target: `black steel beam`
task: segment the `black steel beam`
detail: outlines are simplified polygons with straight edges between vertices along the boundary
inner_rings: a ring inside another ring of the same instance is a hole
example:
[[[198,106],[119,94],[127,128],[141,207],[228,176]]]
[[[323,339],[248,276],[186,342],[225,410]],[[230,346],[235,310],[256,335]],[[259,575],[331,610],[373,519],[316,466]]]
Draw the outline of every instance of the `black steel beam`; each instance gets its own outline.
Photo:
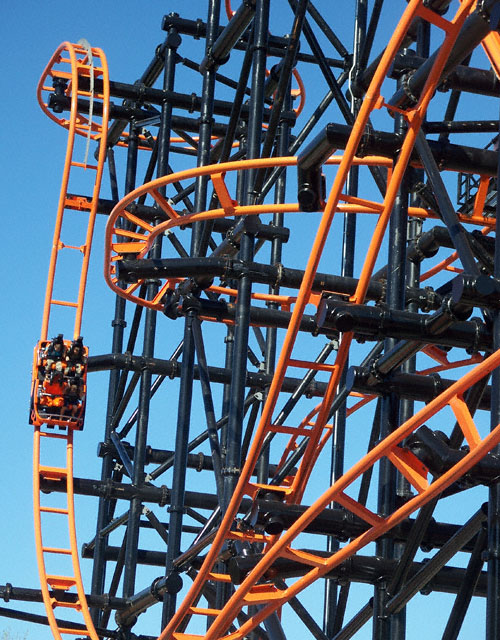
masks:
[[[498,131],[499,125],[499,120],[467,120],[463,121],[451,120],[444,120],[442,121],[428,121],[422,127],[426,134],[433,134],[437,133],[441,134],[462,133],[494,133]]]
[[[396,373],[386,376],[384,380],[372,385],[368,385],[368,378],[371,372],[361,367],[353,366],[350,370],[348,381],[349,390],[367,394],[382,395],[386,393],[396,393],[405,398],[427,403],[455,381],[442,378],[438,375],[424,376],[416,374]],[[132,356],[124,354],[108,354],[89,357],[89,371],[99,371],[115,369],[127,369],[138,371],[145,367],[151,368],[154,373],[174,378],[179,376],[179,362],[155,358],[147,359],[141,356]],[[271,382],[272,376],[268,374],[247,372],[247,386],[252,388],[265,389]],[[210,380],[226,384],[231,380],[231,369],[209,367]],[[322,397],[326,391],[326,383],[315,381],[310,381],[303,393],[308,397]],[[299,378],[286,377],[283,384],[283,391],[287,393],[294,393],[302,382]],[[487,386],[479,405],[479,409],[488,411],[490,404],[491,389]],[[194,378],[198,379],[197,367],[194,367]]]
[[[398,560],[386,559],[376,556],[370,556],[356,555],[340,565],[323,577],[335,580],[370,584],[374,585],[383,580],[390,580],[398,564]],[[446,566],[437,571],[427,580],[431,572],[427,572],[425,586],[428,591],[444,592],[458,594],[467,570],[459,567]],[[291,560],[280,558],[271,565],[264,577],[269,581],[299,577],[304,575],[310,570],[310,566]],[[229,571],[234,584],[240,584],[261,558],[262,554],[252,554],[245,556],[234,556],[229,562]],[[475,596],[486,597],[486,588],[487,574],[483,570],[473,593]],[[409,575],[410,580],[414,579],[428,565],[429,561],[423,562],[413,562],[410,568]],[[328,552],[324,551],[307,549],[306,552],[325,558],[329,557]]]
[[[449,196],[441,175],[437,160],[424,133],[420,130],[417,135],[415,143],[415,147],[420,157],[438,206],[438,212],[449,232],[455,248],[461,261],[466,273],[473,275],[479,275],[479,268],[476,262],[468,240],[468,235],[458,219],[458,216]]]
[[[43,602],[43,598],[41,590],[37,589],[13,586],[10,582],[0,586],[0,598],[7,602],[12,600],[16,601],[33,602]],[[126,598],[112,597],[106,594],[100,595],[88,594],[86,597],[88,605],[94,607],[101,609],[122,609],[127,606],[127,602]],[[78,594],[59,590],[57,592],[49,591],[49,596],[60,602],[73,604],[78,602]]]
[[[356,305],[339,301],[333,298],[326,298],[320,303],[317,316],[318,327],[321,333],[325,332],[329,329],[340,332],[353,331],[358,338],[374,339],[389,336],[402,340],[414,340],[422,343],[442,345],[446,347],[460,347],[472,353],[479,351],[489,351],[491,347],[491,330],[487,325],[477,318],[467,321],[456,321],[450,323],[438,334],[434,328],[439,318],[436,314],[422,314],[365,305]]]
[[[438,89],[442,91],[450,89],[465,92],[496,97],[500,96],[500,82],[493,70],[487,69],[474,68],[463,65],[459,65],[444,78]],[[391,77],[399,79],[403,74],[407,74],[410,70],[414,71],[419,69],[426,61],[426,59],[416,55],[407,52],[405,53],[398,53],[395,58],[391,70]],[[424,129],[428,126],[424,123]]]
[[[8,608],[0,607],[0,616],[21,621],[48,626],[51,624],[46,616]],[[87,626],[80,623],[76,623],[72,621],[56,618],[56,623],[60,629],[63,628],[68,630],[72,629],[75,636],[81,631],[83,637],[87,637]],[[118,640],[122,637],[121,633],[115,630],[111,630],[105,629],[100,626],[95,626],[95,631],[98,636],[112,638]],[[135,633],[130,640],[153,640],[155,639],[147,636],[135,636]],[[71,633],[69,630],[65,633]]]
[[[182,34],[190,35],[196,38],[204,38],[207,33],[207,25],[201,20],[192,20],[181,18],[173,14],[164,16],[162,28],[166,31],[170,26],[174,26]],[[268,55],[279,58],[284,57],[288,43],[286,38],[275,36],[269,34]],[[247,31],[234,45],[234,49],[239,50],[246,50],[251,40],[251,35]],[[317,64],[317,60],[313,55],[299,52],[296,60],[308,63]],[[343,69],[346,61],[332,58],[326,58],[327,63],[333,67]],[[218,28],[217,35],[220,36],[224,30],[222,26]]]
[[[213,470],[212,456],[201,453],[196,454],[188,454],[187,467],[199,471]],[[155,449],[147,445],[146,450],[146,464],[160,464],[171,458],[174,452],[169,450]],[[117,451],[112,443],[108,443],[100,442],[98,446],[98,456],[101,457],[110,454],[117,460]],[[133,458],[134,448],[130,443],[123,441],[121,443],[129,458]],[[273,477],[279,467],[273,464],[269,466],[269,477]]]
[[[483,39],[489,33],[498,27],[499,16],[495,10],[498,5],[496,0],[485,0],[476,10],[467,17],[457,37],[443,69],[441,76],[443,80],[466,58]],[[415,98],[418,99],[436,59],[440,49],[437,49],[404,84],[404,88],[399,89],[388,101],[390,105],[403,109],[410,105],[415,103]]]
[[[177,92],[151,88],[144,88],[144,95],[141,95],[141,88],[136,85],[126,85],[122,83],[113,83],[115,93],[121,97],[125,97],[128,93],[128,99],[134,100],[134,104],[139,104],[143,100],[150,104],[162,104],[165,100],[175,108],[186,110],[190,112],[201,112],[203,99],[195,94],[184,94]],[[109,113],[112,118],[143,120],[151,118],[158,124],[160,116],[159,112],[155,110],[144,110],[138,107],[122,106],[111,104]],[[71,99],[64,95],[50,94],[48,107],[59,113],[63,111],[69,111],[71,107]],[[220,100],[214,100],[214,114],[221,116],[231,116],[232,102]],[[78,112],[83,113],[89,113],[91,103],[83,99],[78,99]],[[92,106],[93,114],[102,116],[102,103],[96,101]],[[242,105],[240,116],[242,120],[248,120],[249,116],[248,106]],[[266,123],[271,115],[271,109],[263,108],[263,118]],[[292,111],[286,117],[294,121],[296,116]]]
[[[383,55],[383,52],[378,55],[367,68],[368,57],[368,53],[364,51],[363,56],[364,65],[361,65],[351,87],[352,93],[358,98],[362,98],[370,83]],[[418,39],[418,35],[422,22],[421,18],[417,17],[412,22],[406,34],[403,39],[401,46],[402,50],[407,49]],[[451,0],[430,0],[426,6],[439,15],[443,15],[451,4]],[[379,13],[382,2],[376,2],[373,13],[375,13],[375,6]],[[366,49],[371,47],[372,42],[368,41]],[[372,33],[369,38],[373,38],[374,34]],[[372,25],[368,28],[372,30]],[[378,15],[375,19],[378,20]]]
[[[243,35],[254,16],[256,0],[246,0],[237,9],[229,22],[220,32],[216,40],[208,50],[204,58],[200,64],[200,73],[208,69],[212,70],[224,64],[228,61],[231,51]]]
[[[171,492],[167,486],[156,487],[151,485],[145,485],[139,488],[132,485],[115,482],[111,480],[104,482],[98,480],[74,478],[75,495],[100,496],[128,501],[135,496],[140,496],[142,501],[163,506],[170,504]],[[344,509],[326,509],[314,520],[309,524],[305,531],[312,534],[337,536],[342,540],[360,535],[368,529],[368,524]],[[256,499],[259,509],[257,523],[265,525],[264,515],[271,510],[281,516],[287,529],[309,508],[304,505],[289,505],[274,501]],[[421,545],[427,549],[441,547],[461,528],[457,525],[432,521]],[[185,506],[197,509],[215,510],[218,506],[217,495],[186,491]],[[411,531],[415,519],[408,519],[389,531],[386,535],[404,543]],[[59,481],[43,479],[41,486],[43,491],[60,493],[66,491]],[[247,514],[253,506],[251,499],[243,499],[238,513]],[[474,545],[474,539],[464,545],[463,551],[472,552]]]
[[[372,371],[365,367],[352,366],[349,370],[346,384],[349,391],[381,396],[390,393],[394,393],[406,399],[428,403],[456,381],[455,380],[445,379],[436,374],[432,375],[422,375],[399,372],[392,373],[378,382],[369,381]],[[482,410],[490,410],[491,387],[486,387],[482,395],[478,408]]]
[[[441,170],[447,170],[491,176],[496,176],[496,167],[497,153],[492,150],[454,144],[444,141],[427,140],[428,144],[437,163]],[[298,166],[307,169],[315,165],[318,161],[323,162],[337,149],[345,149],[348,140],[351,133],[351,126],[334,123],[329,123],[324,129],[301,153]],[[373,130],[363,134],[356,155],[362,157],[369,155],[375,155],[395,159],[400,151],[404,138],[402,134]],[[410,157],[410,162],[416,166],[421,166],[420,157],[415,149]]]

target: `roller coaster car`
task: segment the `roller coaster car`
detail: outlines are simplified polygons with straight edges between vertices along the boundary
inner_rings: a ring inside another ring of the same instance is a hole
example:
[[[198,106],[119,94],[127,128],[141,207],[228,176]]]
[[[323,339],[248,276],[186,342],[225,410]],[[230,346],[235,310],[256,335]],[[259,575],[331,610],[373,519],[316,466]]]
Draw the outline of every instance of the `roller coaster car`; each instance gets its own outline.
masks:
[[[33,365],[31,402],[29,422],[35,426],[47,425],[50,429],[57,426],[61,429],[68,428],[82,431],[84,422],[87,384],[87,364],[88,350],[83,344],[81,338],[73,341],[64,340],[61,334],[51,341],[47,340],[39,341],[35,348]]]

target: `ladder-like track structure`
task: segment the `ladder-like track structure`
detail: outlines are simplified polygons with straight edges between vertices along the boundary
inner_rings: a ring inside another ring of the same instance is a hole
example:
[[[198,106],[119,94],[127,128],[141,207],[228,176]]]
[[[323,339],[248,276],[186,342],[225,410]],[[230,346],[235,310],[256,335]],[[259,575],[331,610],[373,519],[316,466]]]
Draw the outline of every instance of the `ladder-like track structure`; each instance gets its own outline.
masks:
[[[109,100],[109,79],[106,59],[102,51],[85,43],[73,44],[65,42],[57,49],[43,73],[38,89],[38,100],[43,110],[54,120],[68,130],[68,140],[51,255],[43,315],[41,338],[35,349],[32,386],[31,421],[34,425],[33,487],[34,493],[35,537],[42,595],[52,633],[59,640],[64,636],[83,636],[98,639],[89,611],[80,569],[74,510],[73,464],[74,430],[83,428],[86,388],[86,371],[81,372],[82,405],[75,416],[63,414],[64,399],[52,406],[42,406],[44,371],[49,369],[44,357],[50,344],[48,337],[49,327],[72,330],[74,340],[80,336],[85,292],[99,194],[106,154]],[[75,207],[69,190],[77,172],[85,174],[91,196],[85,210],[87,221],[83,242],[80,233],[74,231],[66,221]],[[42,495],[41,482],[48,479],[58,482],[65,489],[56,507]],[[56,617],[56,610],[65,608],[79,611],[84,629],[64,626]],[[60,96],[70,102],[69,116],[56,117],[49,108],[52,96]],[[98,139],[100,146],[96,163],[89,162],[88,149],[78,143],[78,135],[89,141]],[[78,110],[81,99],[100,107],[99,116],[92,118],[92,113],[84,115]],[[71,260],[71,269],[68,274],[68,263],[63,260],[62,252],[77,254],[78,258]],[[96,78],[102,81],[102,91],[93,91]],[[55,310],[62,307],[67,313],[63,321]],[[71,340],[65,340],[64,349],[71,349]],[[65,597],[69,592],[77,597],[69,600]],[[82,79],[87,87],[82,89]]]
[[[450,131],[496,134],[491,121],[459,122],[455,117],[462,91],[497,96],[500,53],[497,2],[410,0],[377,59],[368,65],[382,2],[373,2],[369,24],[366,3],[357,2],[353,56],[311,2],[296,0],[281,8],[289,21],[287,39],[274,36],[269,1],[254,0],[235,9],[226,1],[227,25],[213,5],[207,23],[165,15],[166,38],[138,83],[110,82],[103,52],[86,44],[62,44],[45,69],[38,91],[39,103],[51,119],[68,129],[68,145],[51,257],[41,337],[35,351],[30,419],[35,428],[34,463],[35,528],[42,597],[53,636],[128,637],[131,633],[176,640],[247,638],[282,640],[297,635],[289,612],[293,610],[316,640],[362,638],[370,619],[377,640],[401,637],[405,606],[429,583],[457,595],[441,637],[458,638],[472,595],[487,597],[486,638],[500,634],[500,588],[492,579],[498,569],[498,446],[500,442],[500,304],[500,261],[496,243],[497,151],[477,144],[450,144]],[[104,245],[104,279],[117,297],[110,355],[82,355],[81,396],[73,413],[46,405],[50,329],[73,334],[63,345],[67,354],[82,332],[82,311],[96,214],[108,216]],[[83,429],[88,372],[111,369],[100,481],[73,478],[73,431]],[[83,546],[83,557],[93,558],[92,581],[84,589],[76,538],[74,493],[99,496],[96,537]],[[489,485],[489,503],[449,524],[432,520],[444,497],[465,505],[466,488]],[[178,398],[177,414],[154,448],[149,439],[158,434],[154,404],[170,384]],[[346,622],[347,599],[357,581],[373,581],[375,595]],[[475,187],[460,207],[451,203],[448,176],[455,171]],[[84,241],[71,241],[64,235],[67,213],[88,214]],[[196,63],[182,55],[182,36],[206,39],[205,55]],[[204,78],[199,96],[181,88],[179,64]],[[126,160],[125,197],[118,199],[114,147]],[[311,67],[327,82],[328,94],[317,104],[308,104],[316,93]],[[91,186],[85,194],[74,195],[69,179],[81,170]],[[105,160],[109,160],[112,200],[99,196]],[[467,569],[446,565],[459,550],[471,554]],[[61,254],[69,251],[83,256],[69,275]],[[417,557],[419,546],[439,549],[426,566]],[[54,614],[60,608],[74,609],[81,618],[63,622]],[[163,565],[152,583],[141,565]],[[144,183],[136,187],[140,158],[146,167]],[[156,603],[157,626],[143,629]],[[96,164],[88,163],[90,142],[97,142]],[[202,491],[193,470],[210,476]],[[349,104],[340,89],[350,75]],[[112,608],[119,630],[107,629]],[[61,528],[68,528],[67,543],[59,543]],[[144,337],[141,355],[137,355],[139,329]],[[199,110],[199,120],[179,114]],[[163,89],[153,86],[164,70]],[[324,601],[319,618],[313,600]],[[475,69],[476,58],[492,70]],[[267,55],[280,59],[271,69]]]

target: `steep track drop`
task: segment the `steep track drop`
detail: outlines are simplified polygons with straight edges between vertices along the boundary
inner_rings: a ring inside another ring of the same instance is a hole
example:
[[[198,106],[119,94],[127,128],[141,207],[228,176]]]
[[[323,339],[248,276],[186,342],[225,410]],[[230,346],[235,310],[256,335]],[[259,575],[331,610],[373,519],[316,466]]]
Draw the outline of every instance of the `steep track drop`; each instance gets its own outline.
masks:
[[[106,58],[100,49],[90,47],[86,44],[73,44],[65,42],[57,49],[43,73],[38,89],[38,97],[41,107],[50,117],[68,130],[68,142],[56,220],[44,309],[41,339],[35,350],[32,384],[32,403],[35,427],[34,436],[34,504],[36,549],[43,598],[52,633],[57,640],[63,636],[86,635],[94,640],[98,639],[88,608],[79,565],[79,551],[76,537],[73,488],[73,430],[83,428],[83,421],[64,416],[60,410],[46,414],[39,405],[41,381],[41,353],[47,348],[47,337],[52,313],[57,307],[73,313],[73,320],[57,316],[57,330],[72,330],[74,340],[80,335],[86,283],[99,192],[106,155],[106,138],[108,126],[109,80]],[[68,192],[70,180],[77,171],[87,179],[92,196],[88,206],[86,231],[83,244],[76,244],[63,224],[73,204]],[[57,608],[70,608],[80,613],[86,631],[60,625],[54,613]],[[55,480],[65,486],[65,495],[56,506],[41,493],[40,482],[44,479]],[[48,108],[52,94],[61,94],[71,99],[70,118],[56,118]],[[100,103],[102,116],[91,119],[79,114],[78,101],[82,98]],[[78,135],[100,142],[97,164],[88,163],[88,149],[76,144]],[[80,263],[68,272],[67,262],[58,269],[61,251],[81,255]],[[81,78],[89,80],[92,88],[94,79],[102,79],[103,93],[80,89]],[[78,598],[71,603],[56,594],[76,592]],[[59,291],[65,291],[64,298],[59,297]]]
[[[325,164],[338,166],[297,296],[251,293],[252,302],[290,312],[287,331],[254,438],[230,501],[222,506],[221,522],[199,542],[197,553],[208,550],[201,566],[192,572],[194,583],[160,637],[181,640],[243,638],[295,596],[372,541],[377,541],[404,519],[450,487],[500,442],[500,424],[482,438],[463,396],[500,365],[499,351],[483,359],[479,353],[452,363],[438,345],[416,346],[438,362],[432,373],[457,366],[478,364],[375,446],[308,508],[285,532],[256,529],[250,519],[237,520],[245,496],[255,500],[265,495],[294,506],[302,503],[313,468],[335,428],[331,415],[356,335],[346,326],[341,332],[337,356],[333,364],[305,359],[295,344],[309,304],[318,307],[323,296],[339,292],[316,289],[314,282],[336,212],[376,216],[378,220],[357,283],[347,302],[355,309],[362,309],[403,176],[409,165],[422,164],[412,156],[416,145],[424,165],[425,149],[421,132],[427,109],[438,87],[460,30],[477,3],[464,0],[451,21],[439,16],[418,0],[411,0],[385,51],[351,131],[344,155],[332,157]],[[84,426],[60,417],[45,418],[37,408],[41,351],[46,348],[50,316],[57,307],[75,311],[73,339],[80,335],[87,268],[105,153],[109,96],[106,63],[101,50],[66,43],[59,48],[43,75],[39,90],[39,101],[49,116],[70,131],[50,266],[41,339],[36,351],[33,378],[35,413],[34,475],[36,540],[43,597],[52,631],[58,640],[67,633],[98,637],[88,611],[79,567],[73,500],[73,430]],[[175,317],[183,314],[182,299],[191,284],[188,275],[168,274],[168,262],[152,259],[149,272],[122,285],[128,259],[139,274],[158,238],[189,225],[275,213],[304,214],[297,203],[263,204],[240,204],[235,196],[233,175],[297,165],[296,157],[276,157],[211,164],[171,174],[135,189],[113,208],[106,233],[105,279],[116,294],[151,311],[165,311]],[[393,104],[381,94],[390,69],[411,25],[418,18],[442,31],[442,43],[429,68],[427,78],[411,106]],[[425,423],[446,410],[454,415],[469,452],[432,483],[429,469],[401,443]],[[333,502],[368,525],[365,531],[327,557],[292,547],[300,534]],[[379,515],[354,496],[354,483],[383,459],[390,462],[418,494],[388,514]],[[294,370],[323,373],[327,380],[321,402],[303,417],[286,424],[275,416],[285,381]],[[401,117],[407,126],[396,160],[374,155],[359,158],[360,144],[373,113],[379,109]],[[70,173],[82,169],[95,175],[84,244],[62,241],[63,216],[67,210],[82,207],[68,192]],[[164,193],[169,184],[208,177],[217,203],[216,207],[180,216]],[[344,193],[348,173],[354,165],[387,168],[387,185],[381,202]],[[238,292],[228,286],[215,286],[209,276],[198,280],[192,300],[202,291],[209,295],[211,304],[201,308],[198,320],[236,324],[220,310],[238,298]],[[217,566],[225,550],[229,547],[266,552],[238,585],[230,573],[220,573]],[[63,276],[77,286],[74,297],[55,294],[60,251],[68,250],[83,254],[79,277]],[[282,451],[275,477],[267,483],[251,480],[257,462],[272,439]],[[483,175],[471,215],[457,215],[453,222],[493,227],[495,221],[484,217],[483,208],[492,177]],[[308,567],[303,576],[290,584],[274,582],[271,567],[276,560],[294,560]],[[100,142],[97,166],[74,156],[75,135]],[[57,506],[41,504],[41,482],[58,482],[66,488],[67,502]],[[60,627],[53,609],[69,606],[81,612],[86,631]],[[43,94],[48,91],[59,97],[71,98],[71,116],[67,119],[54,117]],[[463,249],[424,275],[430,277],[444,270],[462,271],[451,264],[459,255],[466,270],[475,272],[476,264]],[[220,607],[199,605],[200,597],[230,584],[235,590]],[[137,199],[141,204],[148,195],[156,205],[155,223],[129,208]],[[102,103],[102,119],[78,113],[78,98]],[[48,534],[59,528],[54,519],[67,523],[70,541],[65,545],[47,542]],[[490,34],[483,43],[493,67],[499,69],[498,34]],[[61,444],[63,459],[41,462],[41,446],[49,441],[51,453]],[[408,208],[412,219],[438,218],[436,211],[421,206]],[[48,570],[49,559],[72,560],[66,572]],[[52,594],[76,589],[77,601],[70,605]],[[352,394],[361,400],[347,411],[349,415],[372,399],[374,395]],[[144,293],[152,278],[162,280],[153,296]],[[93,78],[102,81],[103,93],[93,90]],[[290,463],[296,451],[301,451],[296,470]],[[198,618],[193,633],[186,631],[191,618]],[[85,91],[78,89],[79,79],[85,77]],[[200,627],[208,629],[204,635],[197,633]],[[233,264],[226,259],[228,273]],[[50,77],[54,87],[45,86]],[[239,629],[231,626],[239,619]]]

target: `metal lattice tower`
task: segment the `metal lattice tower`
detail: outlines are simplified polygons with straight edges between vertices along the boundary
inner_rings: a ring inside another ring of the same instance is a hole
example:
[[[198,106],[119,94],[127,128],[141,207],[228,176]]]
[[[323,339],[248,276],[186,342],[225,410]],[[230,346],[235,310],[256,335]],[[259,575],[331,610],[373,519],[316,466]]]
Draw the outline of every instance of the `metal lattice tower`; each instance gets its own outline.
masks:
[[[51,118],[68,129],[69,140],[40,340],[35,353],[31,420],[35,428],[35,512],[41,591],[1,587],[10,600],[44,599],[54,637],[231,638],[345,640],[351,637],[396,640],[417,638],[416,617],[426,615],[427,602],[442,592],[454,596],[436,616],[436,638],[458,639],[466,615],[474,615],[476,632],[490,640],[500,639],[500,468],[499,325],[500,255],[496,248],[500,49],[500,1],[411,0],[396,9],[381,0],[342,3],[342,30],[336,31],[335,9],[303,0],[244,0],[239,6],[208,0],[206,16],[194,21],[174,12],[163,17],[164,38],[139,80],[115,81],[101,49],[64,43],[48,64],[39,87],[39,103]],[[109,354],[96,354],[89,343],[77,411],[63,411],[43,384],[51,332],[66,334],[66,352],[92,319],[81,318],[95,215],[108,217],[104,245],[104,277],[117,299]],[[101,414],[100,479],[73,477],[72,454],[89,430],[82,430],[87,380],[97,371],[109,371],[108,401]],[[96,536],[79,548],[76,541],[73,494],[95,496]],[[84,258],[74,269],[75,292],[60,294],[61,252],[71,249]],[[87,217],[84,242],[66,240],[63,217],[75,212]],[[66,462],[41,461],[40,447],[59,444]],[[47,542],[64,519],[70,535],[66,547]],[[84,168],[89,191],[74,191],[73,175]],[[72,561],[69,570],[48,570],[54,559]],[[106,200],[99,191],[102,174],[113,196]],[[72,153],[77,145],[87,147],[83,163]],[[45,504],[45,494],[64,502]]]

